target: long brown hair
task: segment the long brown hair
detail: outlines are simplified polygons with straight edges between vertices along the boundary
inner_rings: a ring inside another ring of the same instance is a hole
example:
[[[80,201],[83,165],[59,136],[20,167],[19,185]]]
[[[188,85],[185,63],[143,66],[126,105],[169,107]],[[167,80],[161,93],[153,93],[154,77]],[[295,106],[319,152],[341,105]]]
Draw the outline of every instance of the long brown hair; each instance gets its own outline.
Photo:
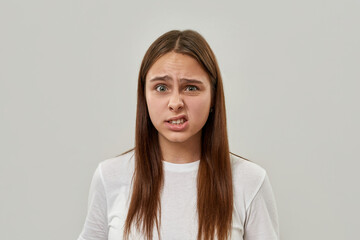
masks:
[[[172,51],[189,55],[198,61],[208,74],[212,85],[212,110],[202,130],[201,155],[197,178],[197,185],[198,239],[214,240],[215,236],[220,240],[224,240],[230,237],[233,207],[233,198],[232,177],[228,141],[226,121],[225,103],[222,80],[217,62],[214,54],[207,42],[199,33],[191,30],[180,31],[174,30],[166,33],[159,37],[148,49],[141,64],[138,81],[135,150],[135,169],[133,181],[133,190],[130,204],[125,224],[124,236],[128,239],[133,223],[141,231],[148,240],[153,239],[153,229],[155,224],[160,237],[161,213],[160,197],[164,178],[162,162],[162,156],[158,140],[158,134],[149,117],[145,95],[145,84],[146,76],[151,66],[164,54]]]

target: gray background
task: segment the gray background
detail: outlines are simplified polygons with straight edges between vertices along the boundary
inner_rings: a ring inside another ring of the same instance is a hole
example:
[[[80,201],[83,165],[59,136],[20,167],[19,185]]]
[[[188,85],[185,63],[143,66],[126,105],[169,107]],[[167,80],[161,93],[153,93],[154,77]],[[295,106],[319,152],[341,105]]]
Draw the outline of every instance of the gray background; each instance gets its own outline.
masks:
[[[132,147],[134,142],[137,75],[141,60],[148,46],[161,34],[172,29],[193,29],[198,31],[208,40],[218,59],[224,79],[231,150],[263,166],[270,176],[278,206],[282,239],[302,240],[317,239],[333,240],[357,238],[359,225],[359,127],[360,117],[359,108],[360,4],[358,0],[244,1],[131,1],[58,0],[8,1],[0,0],[0,118],[0,239],[5,240],[53,240],[76,239],[81,230],[85,218],[88,190],[93,172],[100,161],[114,156]]]

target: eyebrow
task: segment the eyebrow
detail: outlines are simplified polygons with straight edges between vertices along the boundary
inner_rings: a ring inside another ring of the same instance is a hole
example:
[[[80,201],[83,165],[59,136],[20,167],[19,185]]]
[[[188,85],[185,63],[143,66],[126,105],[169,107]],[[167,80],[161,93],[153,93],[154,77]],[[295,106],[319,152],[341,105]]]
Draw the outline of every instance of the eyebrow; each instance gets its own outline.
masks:
[[[161,80],[164,81],[168,80],[172,80],[172,78],[170,76],[166,75],[164,76],[156,76],[151,79],[150,78],[150,82]]]
[[[167,75],[164,76],[156,76],[151,79],[150,78],[150,82],[157,81],[168,81],[173,79],[169,76]],[[199,80],[194,79],[182,78],[181,77],[180,82],[184,82],[198,84],[203,84],[203,82]]]

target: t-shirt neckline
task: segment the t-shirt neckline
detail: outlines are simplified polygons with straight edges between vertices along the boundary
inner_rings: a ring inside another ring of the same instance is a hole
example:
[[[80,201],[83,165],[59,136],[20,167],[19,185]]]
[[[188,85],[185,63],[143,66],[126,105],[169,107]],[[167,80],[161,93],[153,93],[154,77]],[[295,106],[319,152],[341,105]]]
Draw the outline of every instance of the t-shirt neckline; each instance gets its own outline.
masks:
[[[192,171],[197,170],[200,162],[200,160],[194,161],[195,162],[185,163],[180,163],[182,164],[177,163],[173,163],[162,160],[164,168],[165,171],[178,172],[188,172]]]

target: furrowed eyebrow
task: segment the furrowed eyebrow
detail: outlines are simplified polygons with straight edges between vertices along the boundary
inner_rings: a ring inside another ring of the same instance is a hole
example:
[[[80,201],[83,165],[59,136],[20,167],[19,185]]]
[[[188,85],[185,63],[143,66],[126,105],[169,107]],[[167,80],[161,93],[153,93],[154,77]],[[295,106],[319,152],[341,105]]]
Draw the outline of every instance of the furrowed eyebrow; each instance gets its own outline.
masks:
[[[173,79],[170,76],[166,75],[164,76],[156,76],[150,79],[150,82],[157,81],[168,81]],[[197,84],[203,84],[203,82],[199,80],[194,79],[182,78],[181,77],[180,82],[183,82]]]
[[[181,80],[180,78],[180,82],[183,82],[197,84],[203,84],[203,82],[199,80],[193,79],[182,78]]]
[[[167,75],[164,76],[156,76],[151,79],[150,78],[150,82],[161,80],[164,81],[173,79],[169,76]]]

